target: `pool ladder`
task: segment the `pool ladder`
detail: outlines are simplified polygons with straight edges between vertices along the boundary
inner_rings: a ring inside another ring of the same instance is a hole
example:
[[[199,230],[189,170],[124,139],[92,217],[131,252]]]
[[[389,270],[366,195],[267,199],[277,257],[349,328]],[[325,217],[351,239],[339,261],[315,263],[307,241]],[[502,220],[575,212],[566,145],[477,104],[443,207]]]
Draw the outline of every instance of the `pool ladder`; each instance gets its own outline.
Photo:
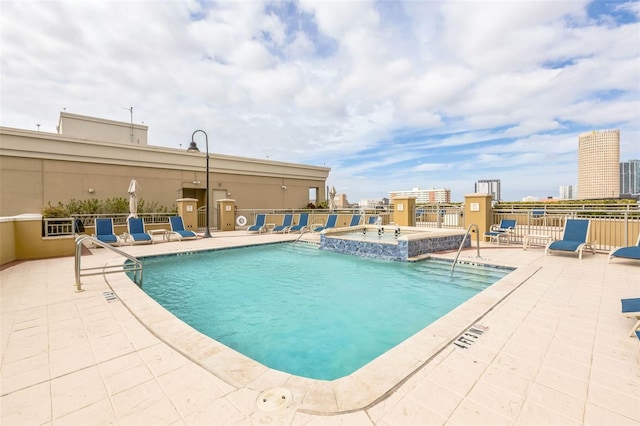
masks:
[[[140,288],[142,285],[142,262],[138,259],[116,248],[93,237],[86,235],[80,235],[75,240],[75,270],[76,292],[83,291],[81,287],[81,276],[102,275],[110,273],[127,272],[133,272],[133,280]],[[98,246],[102,247],[122,256],[132,262],[128,264],[126,263],[118,265],[109,265],[82,269],[81,262],[81,251],[83,244],[87,240]],[[95,271],[99,270],[102,272],[97,272],[81,273],[84,271]]]
[[[480,253],[479,249],[480,247],[479,234],[479,229],[477,224],[470,224],[462,240],[455,258],[452,265],[451,270],[451,274],[453,274],[458,259],[467,237],[468,236],[470,235],[471,228],[475,228],[477,240],[477,257],[479,258],[480,257]]]

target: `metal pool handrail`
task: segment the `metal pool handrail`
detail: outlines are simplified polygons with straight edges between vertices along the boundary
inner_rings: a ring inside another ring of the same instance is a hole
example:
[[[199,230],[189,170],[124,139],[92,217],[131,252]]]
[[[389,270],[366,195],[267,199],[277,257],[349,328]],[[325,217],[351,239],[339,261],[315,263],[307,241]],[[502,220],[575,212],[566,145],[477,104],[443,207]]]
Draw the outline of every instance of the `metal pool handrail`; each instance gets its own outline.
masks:
[[[116,248],[93,237],[86,235],[81,235],[75,238],[75,269],[76,291],[79,292],[83,291],[81,287],[81,276],[101,275],[109,273],[126,272],[134,272],[133,276],[133,280],[140,288],[142,285],[142,262],[138,259]],[[98,267],[86,268],[83,271],[90,271],[101,270],[101,272],[82,273],[81,260],[81,250],[82,244],[85,240],[89,240],[94,244],[109,250],[124,257],[132,262],[132,265],[123,264],[121,265],[110,265]]]
[[[479,233],[479,229],[477,224],[470,224],[462,240],[455,258],[452,265],[451,270],[451,274],[453,274],[455,266],[465,241],[468,235],[469,235],[472,228],[475,228],[476,232],[477,242],[477,257],[480,257],[480,253],[479,248],[480,248]]]

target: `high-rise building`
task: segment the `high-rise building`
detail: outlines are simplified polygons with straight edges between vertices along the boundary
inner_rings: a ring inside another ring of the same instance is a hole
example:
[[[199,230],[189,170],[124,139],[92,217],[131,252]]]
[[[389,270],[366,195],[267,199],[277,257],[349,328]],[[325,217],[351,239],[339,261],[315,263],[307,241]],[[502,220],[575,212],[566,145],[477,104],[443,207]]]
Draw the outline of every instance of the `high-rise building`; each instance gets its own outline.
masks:
[[[640,196],[640,160],[631,160],[620,163],[620,194],[626,196],[631,196],[635,197]]]
[[[620,193],[620,161],[619,157],[620,145],[620,131],[616,129],[589,132],[579,135],[578,160],[578,199],[618,198]]]
[[[576,199],[577,197],[577,185],[569,185],[565,186],[560,186],[559,191],[559,198],[565,200]]]
[[[500,179],[493,179],[491,180],[478,180],[475,184],[475,193],[492,194],[493,200],[497,202],[501,200]]]
[[[414,188],[411,190],[407,190],[393,191],[389,192],[391,200],[398,197],[416,197],[416,204],[437,203],[451,203],[451,193],[450,189],[443,189],[445,188],[438,189],[422,190],[419,188]]]

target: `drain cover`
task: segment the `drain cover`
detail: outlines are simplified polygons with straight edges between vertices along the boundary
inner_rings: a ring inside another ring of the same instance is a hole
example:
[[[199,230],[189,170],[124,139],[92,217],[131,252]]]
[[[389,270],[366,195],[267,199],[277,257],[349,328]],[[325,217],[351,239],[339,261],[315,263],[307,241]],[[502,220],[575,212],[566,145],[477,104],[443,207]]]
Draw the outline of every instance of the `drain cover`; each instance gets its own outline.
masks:
[[[292,396],[291,392],[283,388],[271,388],[260,393],[256,402],[259,409],[269,412],[274,412],[282,410],[288,407],[292,401]]]
[[[104,292],[103,294],[106,300],[110,303],[118,300],[117,296],[112,292]]]

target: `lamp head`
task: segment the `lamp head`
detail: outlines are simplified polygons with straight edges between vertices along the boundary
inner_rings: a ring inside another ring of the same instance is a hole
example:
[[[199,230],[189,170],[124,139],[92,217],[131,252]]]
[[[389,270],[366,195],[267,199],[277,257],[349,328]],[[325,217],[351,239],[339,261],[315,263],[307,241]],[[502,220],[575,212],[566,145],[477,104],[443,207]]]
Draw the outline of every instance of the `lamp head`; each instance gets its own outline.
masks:
[[[197,144],[193,141],[191,141],[188,148],[187,147],[187,152],[200,152],[198,146],[197,148]]]

